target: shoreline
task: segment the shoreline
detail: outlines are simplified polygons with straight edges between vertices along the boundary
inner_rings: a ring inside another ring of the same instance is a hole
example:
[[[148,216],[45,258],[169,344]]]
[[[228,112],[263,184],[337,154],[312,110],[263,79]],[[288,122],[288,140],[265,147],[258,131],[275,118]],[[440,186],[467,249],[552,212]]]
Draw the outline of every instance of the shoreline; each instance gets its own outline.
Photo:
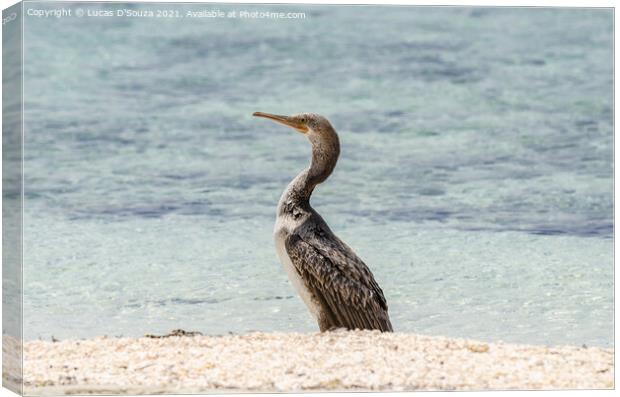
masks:
[[[377,331],[338,331],[326,333],[254,333],[224,336],[204,336],[200,335],[130,338],[113,338],[101,337],[87,340],[41,341],[24,341],[24,392],[31,395],[52,394],[120,394],[198,393],[338,391],[485,390],[527,389],[532,390],[581,389],[609,389],[614,387],[614,348],[563,346],[554,347],[480,342],[472,340],[401,333],[381,333]]]

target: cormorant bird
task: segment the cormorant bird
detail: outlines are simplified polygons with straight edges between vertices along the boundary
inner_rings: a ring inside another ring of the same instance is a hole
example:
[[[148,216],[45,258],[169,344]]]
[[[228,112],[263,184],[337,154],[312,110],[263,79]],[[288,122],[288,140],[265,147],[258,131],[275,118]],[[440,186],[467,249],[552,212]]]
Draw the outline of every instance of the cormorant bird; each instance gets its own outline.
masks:
[[[384,294],[366,264],[340,239],[330,229],[325,221],[310,205],[309,201],[315,187],[326,180],[334,169],[340,152],[338,135],[327,119],[317,114],[309,113],[286,116],[255,112],[254,116],[270,119],[292,128],[305,135],[312,145],[312,158],[310,166],[295,177],[283,193],[278,204],[274,236],[277,253],[292,283],[318,323],[321,332],[340,328],[380,330],[386,332],[393,331]]]

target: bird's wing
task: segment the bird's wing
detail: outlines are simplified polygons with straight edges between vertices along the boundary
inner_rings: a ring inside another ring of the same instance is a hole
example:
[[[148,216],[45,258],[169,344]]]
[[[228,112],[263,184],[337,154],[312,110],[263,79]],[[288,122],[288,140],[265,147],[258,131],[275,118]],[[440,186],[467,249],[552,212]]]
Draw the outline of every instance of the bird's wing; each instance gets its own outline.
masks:
[[[392,326],[389,319],[386,302],[382,292],[369,269],[347,246],[333,235],[322,235],[316,230],[291,234],[287,239],[285,244],[287,252],[293,264],[301,277],[323,307],[333,320],[335,326],[351,329],[377,329],[383,331],[392,331]]]
[[[368,267],[355,253],[349,246],[340,239],[323,223],[323,225],[319,224],[313,227],[300,232],[300,236],[309,244],[326,257],[343,273],[349,277],[357,281],[373,292],[379,305],[387,311],[387,304],[382,290],[376,282],[372,273]]]

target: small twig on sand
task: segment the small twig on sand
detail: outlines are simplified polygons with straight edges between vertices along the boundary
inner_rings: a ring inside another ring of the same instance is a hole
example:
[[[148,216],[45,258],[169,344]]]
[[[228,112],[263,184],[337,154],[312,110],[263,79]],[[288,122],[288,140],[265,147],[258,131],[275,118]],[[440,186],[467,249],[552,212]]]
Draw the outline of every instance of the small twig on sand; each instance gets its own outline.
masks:
[[[163,335],[160,335],[146,334],[145,337],[150,338],[165,338],[179,336],[186,336],[191,337],[199,335],[202,335],[202,333],[197,331],[187,331],[180,329],[176,329],[167,334]]]

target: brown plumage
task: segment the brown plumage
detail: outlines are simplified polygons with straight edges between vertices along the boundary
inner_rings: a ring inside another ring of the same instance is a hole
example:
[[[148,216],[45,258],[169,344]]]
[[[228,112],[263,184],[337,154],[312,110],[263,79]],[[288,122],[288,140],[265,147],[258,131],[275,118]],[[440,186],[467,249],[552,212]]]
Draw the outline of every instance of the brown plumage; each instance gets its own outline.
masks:
[[[282,116],[258,112],[254,116],[268,118],[293,128],[307,136],[312,145],[312,159],[310,167],[302,171],[289,185],[282,195],[278,207],[274,236],[278,255],[291,281],[317,321],[321,332],[337,328],[356,329],[373,329],[392,332],[392,327],[389,319],[387,304],[383,293],[366,264],[341,240],[331,230],[319,214],[310,206],[309,201],[315,186],[327,179],[335,167],[340,151],[338,136],[328,120],[316,114],[308,113],[291,116]]]

